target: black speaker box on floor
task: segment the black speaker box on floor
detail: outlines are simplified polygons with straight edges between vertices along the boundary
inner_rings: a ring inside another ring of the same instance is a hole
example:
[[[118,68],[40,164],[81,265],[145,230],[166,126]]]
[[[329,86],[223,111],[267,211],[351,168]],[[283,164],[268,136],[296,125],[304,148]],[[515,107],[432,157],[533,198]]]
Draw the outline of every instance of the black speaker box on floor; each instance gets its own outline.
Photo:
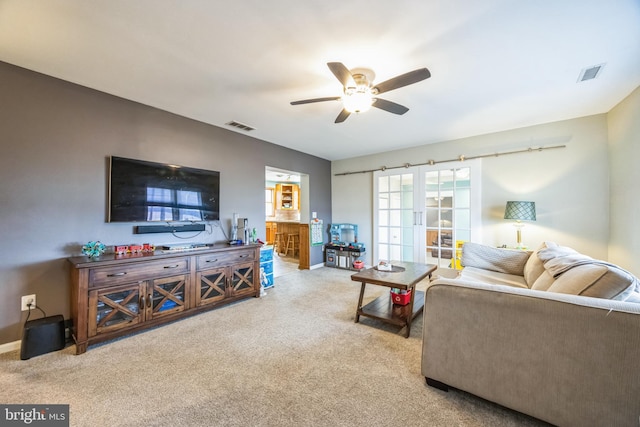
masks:
[[[21,346],[21,360],[26,360],[32,357],[63,349],[65,346],[65,327],[63,315],[55,315],[25,322]]]

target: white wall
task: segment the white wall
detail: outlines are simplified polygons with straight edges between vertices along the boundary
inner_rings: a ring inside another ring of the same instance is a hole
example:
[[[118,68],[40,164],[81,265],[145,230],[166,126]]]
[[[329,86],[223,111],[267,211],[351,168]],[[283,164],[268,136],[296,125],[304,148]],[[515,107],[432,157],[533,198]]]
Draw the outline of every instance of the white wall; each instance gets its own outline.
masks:
[[[636,275],[640,276],[640,210],[640,190],[637,185],[640,181],[640,171],[637,166],[640,155],[640,88],[637,88],[634,92],[608,113],[610,157],[611,185],[611,203],[609,257],[611,262],[624,266]]]
[[[607,117],[603,114],[439,143],[332,162],[332,216],[335,223],[355,223],[359,225],[359,241],[367,245],[369,258],[366,263],[372,263],[372,172],[336,177],[336,173],[366,170],[403,165],[424,163],[431,159],[438,161],[459,158],[460,154],[467,157],[526,149],[531,147],[567,145],[563,148],[486,158],[482,160],[482,243],[492,245],[515,244],[515,230],[511,223],[503,219],[505,201],[510,200],[527,200],[536,202],[537,222],[528,224],[523,230],[523,243],[531,247],[536,247],[545,240],[572,247],[593,257],[606,259],[609,234],[609,183]]]

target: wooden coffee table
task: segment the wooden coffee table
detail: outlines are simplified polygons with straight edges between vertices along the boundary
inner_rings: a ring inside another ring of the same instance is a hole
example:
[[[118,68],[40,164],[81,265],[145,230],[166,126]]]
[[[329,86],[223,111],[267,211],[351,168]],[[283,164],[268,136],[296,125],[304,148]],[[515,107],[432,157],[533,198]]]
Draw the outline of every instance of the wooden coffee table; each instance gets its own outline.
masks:
[[[394,325],[406,327],[405,337],[409,337],[411,325],[414,318],[421,313],[424,307],[424,291],[417,291],[414,286],[425,278],[430,276],[437,269],[437,265],[406,262],[393,262],[394,271],[380,271],[375,267],[366,269],[351,276],[351,280],[361,282],[361,289],[356,313],[355,322],[358,323],[361,315],[377,319]],[[393,304],[389,291],[363,307],[362,304],[366,283],[404,290],[411,290],[410,302],[404,306]]]

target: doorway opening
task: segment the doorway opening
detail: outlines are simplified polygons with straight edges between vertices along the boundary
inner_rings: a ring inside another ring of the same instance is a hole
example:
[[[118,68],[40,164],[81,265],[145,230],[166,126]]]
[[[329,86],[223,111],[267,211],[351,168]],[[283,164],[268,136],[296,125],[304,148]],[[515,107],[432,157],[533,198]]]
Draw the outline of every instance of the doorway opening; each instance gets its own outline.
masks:
[[[274,278],[278,277],[299,269],[301,265],[308,265],[309,250],[305,246],[306,239],[301,233],[301,224],[309,222],[309,204],[308,175],[299,172],[286,170],[266,166],[265,171],[265,235],[268,244],[274,246],[273,262]]]

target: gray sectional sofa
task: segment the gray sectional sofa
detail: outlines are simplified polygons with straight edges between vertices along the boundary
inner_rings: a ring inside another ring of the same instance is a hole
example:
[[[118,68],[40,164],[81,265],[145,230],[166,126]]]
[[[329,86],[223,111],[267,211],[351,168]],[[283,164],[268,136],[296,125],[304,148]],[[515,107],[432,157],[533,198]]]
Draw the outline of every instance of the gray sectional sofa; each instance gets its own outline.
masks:
[[[640,285],[636,277],[615,265],[590,258],[571,249],[548,243],[531,252],[495,248],[468,242],[462,252],[463,269],[456,279],[438,278],[426,290],[423,322],[422,372],[429,385],[442,389],[456,388],[559,426],[640,426]]]

